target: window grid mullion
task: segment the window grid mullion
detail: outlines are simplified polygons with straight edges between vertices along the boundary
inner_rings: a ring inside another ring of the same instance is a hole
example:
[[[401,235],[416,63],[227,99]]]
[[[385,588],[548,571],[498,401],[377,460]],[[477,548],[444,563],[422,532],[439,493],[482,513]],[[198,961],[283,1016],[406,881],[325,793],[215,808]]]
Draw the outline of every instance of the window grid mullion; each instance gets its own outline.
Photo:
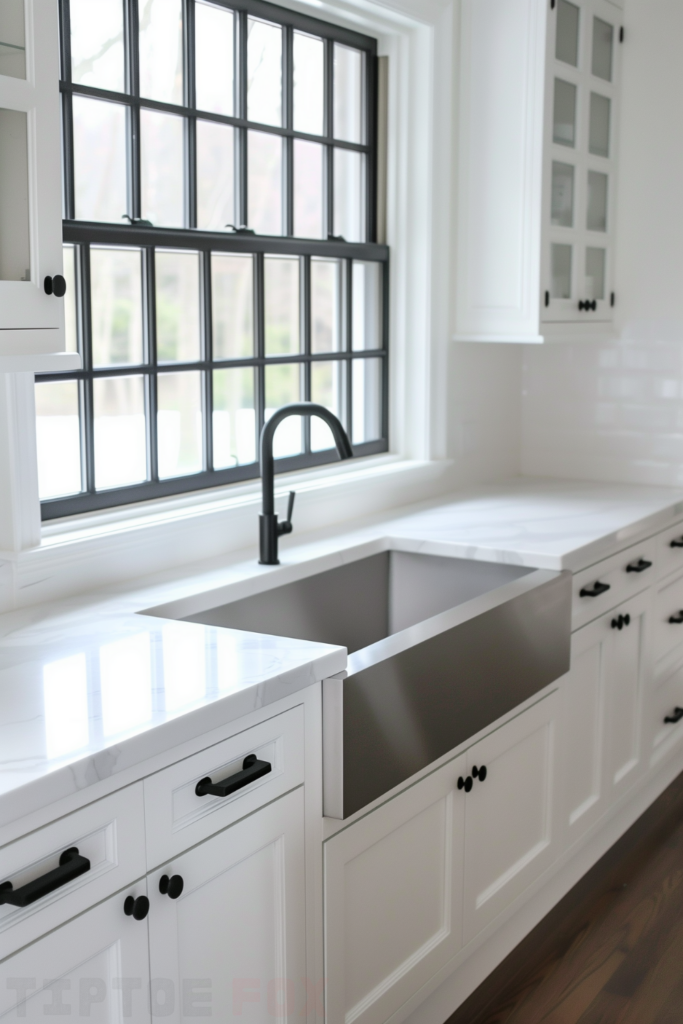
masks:
[[[324,130],[328,143],[325,147],[324,155],[325,159],[325,211],[326,217],[325,236],[329,238],[334,234],[334,149],[331,143],[334,131],[334,99],[333,95],[334,83],[334,42],[328,38],[325,42],[324,65]]]
[[[196,228],[197,224],[197,121],[195,116],[186,115],[184,122],[185,185],[185,213],[186,223],[189,228]],[[186,107],[192,109],[196,107],[194,8],[194,0],[183,0],[183,51],[184,97]]]
[[[352,260],[348,258],[345,262],[343,275],[344,279],[344,316],[342,346],[346,352],[352,353],[352,329],[353,307],[352,282]],[[346,420],[345,427],[352,441],[353,417],[353,360],[349,358],[346,362]]]
[[[92,368],[92,327],[90,261],[90,246],[86,245],[81,248],[79,263],[80,305],[80,325],[83,367],[88,375],[83,385],[84,423],[83,436],[84,440],[85,488],[88,494],[95,493],[94,413],[93,379],[90,375]]]
[[[293,30],[288,25],[283,32],[282,86],[283,98],[283,124],[286,129],[293,130]],[[283,142],[284,149],[283,172],[284,177],[283,184],[284,235],[294,236],[294,140],[290,137],[284,137]]]
[[[136,103],[128,103],[127,112],[128,215],[134,220],[141,218],[141,170],[140,147],[140,108]],[[139,35],[138,0],[125,0],[124,13],[125,65],[127,91],[133,97],[139,97]]]
[[[256,355],[260,360],[265,360],[265,299],[264,276],[265,271],[263,254],[256,254],[254,258],[254,339]],[[265,419],[265,366],[262,361],[255,370],[256,453],[257,462],[260,456],[259,445],[260,435]]]
[[[211,271],[211,256],[209,252],[199,253],[200,266],[201,304],[201,330],[204,348],[204,357],[210,365],[202,374],[203,420],[204,452],[204,465],[207,470],[213,470],[213,370],[212,365],[213,351]]]
[[[146,374],[146,417],[147,457],[149,480],[158,481],[158,395],[157,372],[158,360],[156,330],[156,283],[155,250],[151,246],[143,250],[143,292],[145,343],[147,362],[152,371]]]
[[[300,291],[301,313],[302,351],[305,356],[310,357],[311,351],[311,263],[310,256],[305,256],[300,259],[301,275],[301,286]],[[302,365],[303,401],[311,401],[311,358],[306,358]],[[304,451],[309,454],[311,450],[311,417],[303,417]]]
[[[240,119],[247,120],[247,83],[248,79],[247,56],[247,11],[239,11],[236,17],[236,41],[235,80],[236,95],[235,100],[235,110]],[[237,227],[248,225],[248,131],[243,127],[236,130],[237,167],[236,184],[237,207],[235,223]]]

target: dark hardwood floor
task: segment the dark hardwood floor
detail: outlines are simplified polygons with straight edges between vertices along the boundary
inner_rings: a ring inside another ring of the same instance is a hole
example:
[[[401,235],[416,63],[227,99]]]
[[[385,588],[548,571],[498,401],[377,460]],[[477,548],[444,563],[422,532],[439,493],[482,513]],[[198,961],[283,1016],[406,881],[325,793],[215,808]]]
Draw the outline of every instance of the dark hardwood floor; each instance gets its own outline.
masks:
[[[448,1024],[670,1024],[683,1024],[683,773],[473,994],[450,1019]]]

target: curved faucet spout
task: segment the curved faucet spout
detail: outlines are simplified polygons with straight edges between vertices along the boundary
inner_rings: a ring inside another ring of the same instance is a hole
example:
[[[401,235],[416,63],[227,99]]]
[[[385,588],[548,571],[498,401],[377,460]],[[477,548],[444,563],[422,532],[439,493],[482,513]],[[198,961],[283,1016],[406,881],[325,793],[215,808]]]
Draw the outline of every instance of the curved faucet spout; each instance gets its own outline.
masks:
[[[340,459],[344,460],[353,457],[353,451],[347,434],[338,418],[324,406],[310,402],[303,402],[286,405],[277,410],[263,427],[260,440],[260,467],[262,482],[262,513],[260,517],[260,564],[279,565],[278,552],[278,537],[283,533],[292,532],[291,515],[286,522],[278,524],[274,501],[274,469],[273,446],[274,435],[281,422],[290,416],[317,416],[327,423],[332,432]],[[290,497],[290,511],[293,503],[293,491]]]

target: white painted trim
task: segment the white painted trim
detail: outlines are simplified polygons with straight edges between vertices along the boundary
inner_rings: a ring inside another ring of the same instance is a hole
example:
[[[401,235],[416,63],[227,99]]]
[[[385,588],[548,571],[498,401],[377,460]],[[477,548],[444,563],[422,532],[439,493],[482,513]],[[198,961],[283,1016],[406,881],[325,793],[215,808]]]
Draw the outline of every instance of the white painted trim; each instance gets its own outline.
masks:
[[[47,354],[0,355],[0,372],[6,373],[29,372],[56,372],[80,370],[82,366],[81,355],[76,353],[54,353]]]
[[[15,553],[31,548],[40,542],[41,529],[37,469],[35,454],[36,446],[35,399],[32,372],[9,374],[0,372],[0,493],[0,548]]]

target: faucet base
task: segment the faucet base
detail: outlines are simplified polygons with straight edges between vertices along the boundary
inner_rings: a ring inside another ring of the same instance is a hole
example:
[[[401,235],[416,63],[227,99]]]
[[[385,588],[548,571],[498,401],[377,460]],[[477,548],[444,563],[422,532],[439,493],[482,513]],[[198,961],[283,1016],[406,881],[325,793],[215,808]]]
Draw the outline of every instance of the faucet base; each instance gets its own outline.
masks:
[[[274,514],[260,514],[259,519],[260,549],[259,564],[266,565],[279,565],[278,552],[278,515]]]

